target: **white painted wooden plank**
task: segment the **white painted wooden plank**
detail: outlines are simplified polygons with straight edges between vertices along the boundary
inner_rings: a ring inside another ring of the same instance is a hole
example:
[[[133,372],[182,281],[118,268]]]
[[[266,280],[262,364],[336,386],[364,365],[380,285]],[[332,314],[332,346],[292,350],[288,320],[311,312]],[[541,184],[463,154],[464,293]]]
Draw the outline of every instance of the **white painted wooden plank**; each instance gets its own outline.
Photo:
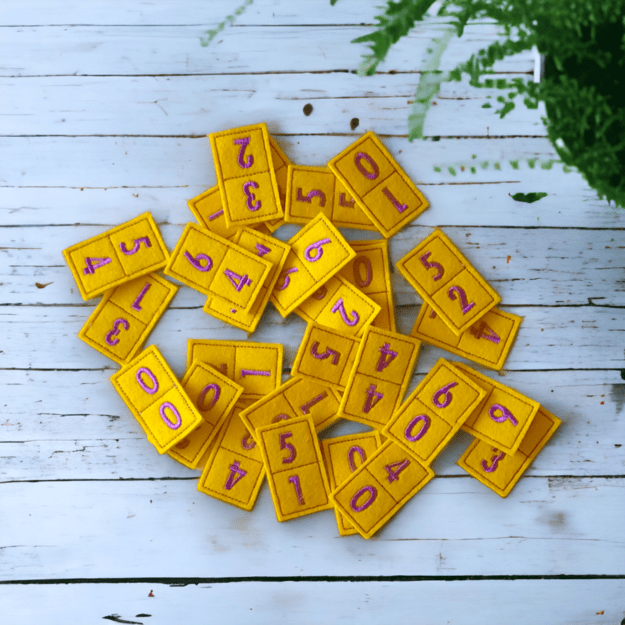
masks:
[[[167,456],[160,456],[146,439],[140,427],[113,389],[109,379],[112,371],[30,371],[0,372],[3,384],[0,455],[0,481],[54,480],[194,477],[198,473],[185,468]],[[618,371],[549,371],[545,372],[509,372],[499,380],[535,399],[562,419],[563,425],[527,471],[527,476],[592,476],[621,475],[625,473],[625,421],[622,417],[625,404],[625,383]],[[462,432],[446,448],[434,465],[436,475],[466,475],[455,463],[472,438]],[[323,434],[325,438],[369,429],[354,423],[345,421]],[[424,376],[419,373],[412,381],[415,386]]]
[[[355,38],[370,32],[372,28],[364,26],[292,27],[267,26],[233,27],[224,32],[208,47],[201,47],[200,39],[207,28],[198,26],[115,26],[5,27],[0,42],[0,76],[88,75],[241,74],[260,72],[352,71],[357,69],[369,46],[349,43]],[[423,27],[400,40],[390,51],[379,71],[413,72],[418,69],[434,34],[447,26],[441,25],[436,29]],[[468,25],[462,39],[453,39],[442,58],[440,69],[447,70],[468,59],[471,55],[498,39],[496,27],[490,24]],[[494,72],[533,72],[534,62],[531,52],[525,52],[495,63]]]
[[[508,370],[583,369],[621,369],[625,367],[625,357],[622,341],[624,326],[623,308],[583,307],[517,307],[507,309],[525,317],[515,344],[505,365]],[[87,307],[54,307],[4,306],[0,309],[0,369],[97,369],[114,366],[112,362],[79,340],[77,334],[91,312]],[[227,325],[206,314],[199,308],[189,309],[168,309],[147,342],[157,344],[179,375],[184,369],[187,338],[217,338],[235,340],[246,340],[246,332]],[[291,366],[305,328],[304,322],[293,314],[284,319],[271,307],[251,339],[260,342],[281,342],[285,347],[285,367]],[[415,320],[419,307],[398,308],[398,330],[407,333]],[[435,363],[438,353],[427,350],[419,358],[418,371],[427,371]]]
[[[585,305],[590,302],[603,306],[625,306],[625,254],[625,231],[572,229],[473,228],[447,227],[445,231],[480,273],[501,295],[504,304],[514,306],[551,305]],[[62,249],[103,232],[103,226],[60,226],[54,227],[0,228],[0,281],[4,287],[0,294],[0,303],[23,304],[84,304],[75,286],[75,282],[61,255]],[[390,254],[392,266],[431,232],[431,228],[414,225],[406,228],[390,240]],[[392,277],[394,298],[397,305],[412,305],[422,302],[413,289],[395,269]],[[190,288],[183,288],[172,305],[178,307],[200,304],[200,299]],[[182,231],[181,226],[160,225],[160,229],[169,248],[173,249]],[[173,222],[195,221],[187,206],[181,206],[169,217]],[[285,241],[298,227],[287,227],[277,235]],[[362,232],[350,230],[345,233],[349,240],[362,238]],[[122,222],[109,213],[111,226]],[[36,287],[37,283],[50,285],[44,288]]]
[[[116,617],[122,622],[149,625],[167,625],[183,622],[187,625],[206,624],[207,605],[214,619],[254,625],[281,622],[316,625],[321,622],[348,623],[356,621],[361,625],[404,622],[409,613],[411,625],[480,625],[506,621],[536,625],[563,625],[618,624],[624,615],[622,598],[625,593],[625,583],[622,579],[490,580],[453,580],[335,582],[315,581],[214,583],[206,582],[184,584],[148,582],[126,583],[0,585],[0,594],[5,613],[15,622],[45,621],[50,615],[62,612],[66,622],[96,623],[104,618]]]
[[[352,575],[492,575],[621,574],[625,548],[621,523],[625,510],[625,480],[621,478],[530,478],[521,481],[505,501],[472,478],[435,478],[384,527],[374,540],[364,541],[360,535],[339,539],[332,510],[278,524],[268,488],[263,487],[253,512],[245,512],[199,493],[193,480],[2,483],[3,545],[2,579],[182,577]]]
[[[331,134],[351,132],[351,120],[356,117],[363,128],[374,127],[379,134],[405,136],[418,76],[413,74],[380,74],[365,78],[352,74],[253,74],[244,76],[214,76],[209,80],[199,76],[125,77],[0,78],[0,119],[4,121],[2,135],[205,135],[207,126],[227,125],[234,119],[244,120],[251,116],[280,120],[282,133],[291,134]],[[546,135],[539,109],[529,110],[522,104],[502,120],[494,112],[499,105],[486,109],[481,106],[500,95],[500,90],[472,88],[465,82],[444,83],[428,114],[424,131],[425,136]],[[308,117],[302,112],[305,104],[313,104],[313,111]],[[529,78],[518,74],[508,78]]]

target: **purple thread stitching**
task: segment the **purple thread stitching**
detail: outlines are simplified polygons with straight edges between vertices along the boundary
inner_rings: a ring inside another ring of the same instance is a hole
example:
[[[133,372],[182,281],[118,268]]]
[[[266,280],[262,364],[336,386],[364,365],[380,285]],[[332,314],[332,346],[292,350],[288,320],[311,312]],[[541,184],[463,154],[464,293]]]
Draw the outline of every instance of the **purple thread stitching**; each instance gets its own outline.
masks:
[[[325,391],[319,395],[315,397],[300,407],[300,409],[304,415],[310,414],[310,408],[324,399],[328,396],[328,393]]]
[[[514,416],[510,410],[504,406],[499,404],[494,404],[490,407],[489,414],[490,418],[494,421],[500,423],[504,422],[509,419],[513,426],[518,426],[518,420]],[[498,417],[494,416],[497,410],[501,411],[502,415]]]
[[[316,341],[311,345],[311,354],[316,358],[322,360],[332,356],[331,365],[337,365],[339,361],[341,355],[338,351],[328,348],[321,354],[318,353],[317,349],[320,343]]]
[[[242,448],[246,450],[250,450],[254,448],[256,446],[256,442],[251,438],[251,436],[248,431],[244,436],[241,441]],[[245,441],[247,440],[248,442]]]
[[[481,320],[477,328],[474,324],[470,329],[471,334],[475,336],[476,339],[480,339],[483,338],[496,344],[500,343],[501,339],[492,328],[490,328],[486,322],[482,321]],[[483,332],[486,330],[487,333]]]
[[[246,274],[242,276],[228,269],[224,269],[224,273],[231,283],[235,288],[237,292],[240,292],[244,286],[252,284],[252,280]],[[237,285],[236,280],[240,280]]]
[[[131,306],[131,308],[139,312],[142,310],[140,303],[149,289],[151,288],[151,283],[146,283],[141,291]]]
[[[398,201],[390,190],[386,186],[383,189],[383,194],[390,200],[393,205],[398,211],[401,215],[408,207],[408,204],[403,204]]]
[[[448,292],[448,295],[451,300],[456,300],[456,294],[458,295],[463,315],[467,314],[475,305],[475,302],[469,303],[465,291],[459,286],[451,286]]]
[[[83,275],[90,275],[94,273],[96,269],[108,264],[112,262],[111,258],[107,257],[86,257],[85,262],[87,266],[83,270]],[[93,261],[96,261],[96,264],[93,264]]]
[[[366,399],[363,408],[364,413],[368,414],[373,407],[384,397],[384,394],[376,391],[377,386],[373,384],[370,384],[366,392]]]
[[[354,459],[354,454],[358,453],[361,459],[361,463],[364,463],[366,460],[366,454],[363,448],[359,446],[355,445],[350,448],[348,452],[348,462],[349,468],[352,473],[356,470]]]
[[[194,257],[188,251],[184,251],[184,256],[193,267],[200,271],[205,272],[212,270],[213,263],[212,259],[207,255],[202,253],[198,254]],[[208,262],[205,266],[201,264],[202,260]]]
[[[308,196],[303,196],[301,188],[297,188],[296,200],[302,202],[311,203],[313,197],[320,197],[319,206],[324,208],[326,201],[326,196],[321,190],[315,189],[311,190],[307,195]]]
[[[305,502],[301,488],[299,477],[297,474],[288,478],[288,482],[293,484],[294,486],[299,505],[305,505]]]
[[[151,248],[151,242],[148,236],[139,238],[133,240],[134,245],[132,249],[130,250],[127,249],[125,242],[120,242],[120,250],[126,255],[132,255],[138,252],[142,242],[146,244],[146,248]]]
[[[240,462],[236,459],[228,468],[229,472],[230,472],[224,486],[225,490],[231,490],[241,479],[247,475],[247,471],[240,468]]]
[[[243,184],[243,191],[246,196],[246,204],[247,208],[251,211],[256,211],[262,207],[262,201],[257,199],[254,194],[254,193],[250,191],[250,187],[254,189],[258,189],[259,187],[258,183],[254,181],[248,181]]]
[[[492,451],[500,453],[492,457],[490,461],[492,465],[488,466],[487,460],[483,459],[481,462],[481,465],[484,471],[488,473],[494,472],[498,467],[499,462],[505,457],[505,452],[500,452],[496,447],[491,447]]]
[[[258,243],[256,243],[255,247],[257,251],[257,255],[262,257],[262,256],[271,252],[271,249],[262,244]]]
[[[360,173],[368,179],[373,180],[377,178],[379,174],[379,169],[377,165],[371,156],[366,153],[362,152],[358,152],[354,159],[355,164]],[[361,162],[362,158],[369,163],[374,170],[372,172],[368,172],[364,167]]]
[[[244,379],[246,375],[251,376],[255,375],[256,376],[262,376],[267,377],[271,376],[271,372],[269,371],[259,370],[241,369],[240,372],[240,376]]]
[[[283,290],[287,288],[290,283],[290,279],[289,275],[290,273],[294,273],[298,271],[298,269],[299,268],[293,267],[288,269],[282,274],[284,278],[284,280],[282,286],[278,287],[277,286],[277,290]]]
[[[363,511],[373,504],[377,497],[377,489],[372,486],[365,486],[358,490],[354,495],[350,501],[350,505],[351,509],[355,512],[359,512]],[[357,502],[360,497],[367,492],[369,493],[369,497],[362,505],[358,506]]]
[[[369,286],[372,280],[372,266],[369,258],[363,256],[355,258],[353,266],[353,275],[357,285],[362,288]],[[365,264],[366,276],[364,280],[360,280],[360,265],[364,263]]]
[[[254,161],[253,155],[248,155],[245,161],[243,161],[243,158],[245,151],[251,140],[252,139],[249,137],[234,139],[234,144],[240,146],[238,157],[238,162],[239,166],[245,169],[249,168],[253,165]]]
[[[436,407],[443,408],[447,407],[452,402],[453,395],[448,391],[458,385],[458,382],[450,382],[435,392],[432,398],[432,402]],[[442,395],[445,395],[445,400],[441,403],[436,399]]]
[[[350,320],[347,312],[346,312],[342,298],[339,298],[330,311],[334,313],[338,311],[343,320],[348,326],[353,327],[358,323],[360,318],[358,313],[354,310],[350,313],[353,315],[353,319]]]
[[[197,402],[197,409],[204,411],[212,409],[215,404],[218,400],[221,393],[221,389],[219,385],[214,383],[206,385],[199,395]],[[208,408],[204,407],[204,401],[207,394],[212,390],[213,392],[213,397]]]
[[[279,439],[280,449],[289,451],[290,455],[288,457],[282,458],[282,464],[289,464],[293,462],[296,458],[297,454],[295,447],[290,443],[286,442],[286,438],[290,438],[293,436],[292,432],[279,433]]]
[[[142,367],[137,370],[136,375],[136,379],[142,389],[147,393],[152,395],[156,393],[159,388],[159,384],[157,379],[153,372],[149,368],[145,367]],[[149,377],[153,384],[153,387],[151,388],[146,385],[142,378],[142,374],[145,374]]]
[[[436,276],[433,277],[434,282],[440,280],[444,274],[444,268],[440,263],[436,262],[431,262],[427,259],[430,257],[431,253],[432,252],[428,251],[419,258],[425,269],[436,268],[438,272]]]
[[[427,415],[423,414],[415,417],[411,420],[406,428],[404,433],[407,440],[411,442],[415,442],[421,439],[427,432],[429,428],[431,423],[431,418]],[[411,434],[413,428],[419,421],[423,421],[421,428],[417,434],[413,436]]]
[[[323,299],[327,293],[327,286],[323,285],[310,296],[319,301]]]
[[[341,207],[352,208],[355,206],[355,201],[353,198],[348,201],[346,198],[345,193],[340,193],[339,200],[339,201]]]
[[[385,368],[389,366],[394,359],[398,356],[398,352],[396,352],[390,349],[390,343],[384,343],[382,347],[379,348],[380,356],[376,368],[376,372],[382,372]]]
[[[223,215],[224,211],[222,208],[221,210],[220,210],[209,216],[209,221],[212,221],[222,215]]]
[[[181,417],[178,411],[174,405],[170,402],[167,401],[162,403],[159,409],[160,416],[168,427],[174,430],[178,429],[182,424]],[[176,422],[174,423],[168,418],[165,412],[168,407],[176,417]]]
[[[125,330],[128,330],[130,326],[128,321],[123,318],[118,318],[113,325],[113,329],[108,332],[105,337],[105,341],[108,345],[113,346],[117,345],[120,339],[116,338],[120,331],[118,326],[123,326]]]
[[[272,423],[277,423],[277,422],[290,419],[290,416],[283,413],[280,413],[282,414],[277,415],[272,419]]]
[[[384,466],[388,474],[387,477],[387,482],[391,483],[399,480],[399,474],[405,469],[409,466],[410,462],[408,459],[403,459],[405,460],[394,462]]]
[[[323,245],[333,242],[328,238],[317,241],[310,245],[305,249],[304,256],[307,261],[311,262],[315,262],[320,259],[323,255]],[[318,251],[313,258],[310,253],[314,250]]]

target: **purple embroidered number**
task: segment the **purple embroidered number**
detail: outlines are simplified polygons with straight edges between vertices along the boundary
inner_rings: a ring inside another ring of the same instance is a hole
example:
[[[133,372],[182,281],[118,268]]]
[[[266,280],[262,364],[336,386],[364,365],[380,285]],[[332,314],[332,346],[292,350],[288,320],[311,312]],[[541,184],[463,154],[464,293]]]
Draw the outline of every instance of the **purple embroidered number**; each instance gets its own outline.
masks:
[[[120,249],[124,255],[133,255],[138,252],[140,247],[141,243],[144,243],[146,248],[151,248],[151,243],[148,236],[139,238],[133,240],[133,245],[132,249],[128,250],[124,241],[120,243]]]
[[[135,375],[137,381],[139,385],[146,393],[150,394],[154,394],[158,391],[159,387],[158,381],[156,377],[152,371],[146,367],[142,367],[137,370]],[[142,377],[145,374],[151,381],[152,387],[147,386]]]
[[[509,419],[513,426],[518,426],[518,420],[514,416],[510,410],[504,406],[499,404],[494,404],[490,407],[489,414],[490,417],[494,422],[501,423]],[[496,412],[501,412],[501,416],[496,416]]]
[[[244,155],[245,151],[251,140],[251,138],[249,137],[234,139],[234,144],[239,146],[238,163],[240,167],[246,169],[251,167],[254,162],[254,158],[251,154],[247,156],[245,160],[243,160]]]
[[[251,437],[250,433],[246,432],[241,441],[241,445],[243,449],[248,450],[254,449],[256,445],[256,443]]]
[[[330,357],[332,358],[331,363],[333,365],[337,365],[340,359],[341,354],[337,351],[328,347],[324,352],[320,354],[317,350],[319,346],[319,342],[315,341],[311,347],[311,354],[317,359],[324,360]]]
[[[472,326],[470,330],[471,334],[474,335],[477,340],[482,338],[492,342],[496,344],[499,344],[502,338],[491,328],[484,321],[480,321],[479,326]]]
[[[244,286],[248,286],[252,284],[252,280],[246,274],[242,276],[228,269],[224,269],[224,273],[236,290],[238,292],[240,292]]]
[[[215,219],[219,217],[224,213],[223,209],[220,210],[209,216],[209,221],[213,221]]]
[[[324,193],[320,190],[316,189],[311,190],[305,197],[303,194],[301,188],[297,188],[296,200],[300,202],[311,203],[314,197],[319,197],[319,206],[324,208],[326,201],[326,197]]]
[[[119,318],[115,320],[113,325],[113,329],[108,332],[105,337],[105,341],[108,345],[113,346],[118,344],[120,339],[116,338],[120,332],[120,325],[126,330],[130,329],[130,324],[125,318]]]
[[[279,439],[280,449],[283,450],[289,451],[289,456],[282,459],[282,463],[288,464],[292,463],[295,459],[297,454],[294,446],[290,443],[285,441],[289,438],[293,436],[292,432],[279,433]]]
[[[229,474],[224,486],[225,490],[231,490],[241,479],[247,475],[247,471],[240,468],[240,462],[236,459],[228,468]]]
[[[410,465],[410,461],[408,459],[404,459],[404,460],[391,463],[389,465],[385,465],[384,469],[388,472],[387,480],[390,484],[391,483],[399,480],[400,473],[404,470]]]
[[[184,256],[193,267],[199,271],[204,272],[210,271],[213,267],[213,263],[212,258],[205,254],[200,253],[194,256],[189,252],[185,250]],[[202,263],[203,260],[206,264],[204,266]]]
[[[240,374],[241,378],[245,378],[247,376],[256,376],[271,377],[271,371],[259,370],[241,369]]]
[[[204,411],[212,409],[218,400],[221,393],[221,389],[219,385],[214,383],[212,383],[205,386],[198,397],[197,404],[198,410]],[[207,394],[211,391],[213,392],[213,396],[209,406],[207,408],[204,403]]]
[[[271,252],[271,249],[260,243],[256,243],[255,248],[257,251],[257,255],[261,257]]]
[[[404,434],[406,439],[411,442],[416,442],[422,438],[427,432],[429,428],[431,423],[431,418],[427,415],[423,414],[415,417],[411,420],[405,430]],[[413,435],[412,432],[414,428],[419,422],[422,422],[422,426],[417,434]]]
[[[85,260],[86,267],[82,269],[84,275],[89,275],[94,274],[95,270],[112,262],[111,258],[107,257],[86,257]]]
[[[302,491],[299,476],[295,475],[288,478],[288,482],[293,484],[298,502],[299,505],[305,505],[305,502]]]
[[[381,372],[390,365],[393,360],[398,356],[398,352],[396,352],[390,349],[390,343],[384,343],[382,347],[379,348],[380,356],[378,362],[376,366],[376,371]]]
[[[343,299],[339,298],[330,311],[334,313],[338,311],[342,319],[348,326],[352,327],[356,325],[359,321],[359,315],[354,309],[351,313],[353,317],[351,320],[344,306]]]
[[[377,489],[373,486],[366,486],[359,489],[350,500],[350,508],[355,512],[361,512],[365,510],[373,504],[377,497]],[[358,505],[358,500],[366,493],[368,493],[368,498],[360,505]]]
[[[420,261],[426,269],[434,268],[437,269],[437,275],[433,276],[433,280],[437,281],[443,277],[444,273],[444,268],[440,263],[436,262],[431,262],[428,260],[432,252],[427,251],[426,253],[422,255],[419,259]]]
[[[278,415],[277,415],[272,419],[271,423],[277,423],[280,421],[287,420],[291,417],[289,415],[282,413]]]
[[[363,406],[363,413],[368,414],[371,410],[385,395],[376,391],[377,385],[371,384],[367,389],[365,402]]]
[[[147,282],[143,288],[134,301],[131,306],[132,309],[139,312],[143,309],[140,304],[147,292],[151,287],[151,283]]]
[[[362,152],[358,152],[354,159],[355,164],[360,173],[368,179],[372,180],[376,179],[379,175],[379,168],[378,166],[371,156],[366,153]],[[373,171],[368,171],[362,164],[361,160],[365,160],[368,163],[372,170]]]
[[[345,193],[340,193],[339,198],[339,203],[341,207],[350,208],[354,208],[355,204],[355,200],[353,198],[349,200],[346,200],[346,198]]]
[[[326,296],[327,292],[327,288],[324,284],[318,289],[310,296],[319,301],[323,299]]]
[[[327,238],[326,239],[322,239],[308,246],[305,250],[304,255],[305,259],[309,262],[315,262],[320,259],[323,255],[323,245],[331,243],[331,239]],[[316,253],[313,257],[311,254],[313,251]]]
[[[467,314],[475,305],[475,302],[469,302],[465,292],[461,287],[457,286],[453,286],[448,290],[448,295],[451,300],[455,300],[457,295],[459,299],[462,310],[463,315]]]
[[[357,453],[359,455],[362,463],[366,462],[366,453],[362,447],[355,445],[350,448],[348,452],[348,462],[349,468],[351,472],[355,472],[357,468],[355,464],[354,457]]]
[[[165,424],[170,428],[176,430],[181,426],[181,417],[178,411],[174,405],[170,402],[167,401],[162,403],[159,409],[159,413]],[[176,420],[173,422],[169,419],[166,413],[167,408],[173,413]]]
[[[310,414],[310,409],[315,405],[327,397],[328,393],[325,391],[319,395],[313,398],[309,401],[300,407],[300,409],[304,415]]]
[[[494,472],[498,467],[500,461],[505,457],[505,452],[500,452],[497,448],[493,447],[491,448],[497,455],[492,456],[490,460],[490,466],[484,458],[481,462],[481,465],[484,471],[488,473]]]
[[[386,187],[383,188],[383,193],[389,200],[401,215],[408,207],[408,204],[403,204],[398,201],[390,190]]]
[[[369,286],[372,280],[372,266],[370,260],[366,257],[362,256],[355,259],[353,265],[353,274],[354,280],[359,287],[363,288]],[[365,278],[361,280],[361,276],[360,267],[363,264],[365,268]]]
[[[280,276],[283,280],[282,285],[278,287],[277,286],[277,290],[282,290],[286,289],[289,285],[291,281],[289,274],[294,273],[298,271],[298,268],[294,267],[288,269]]]
[[[432,398],[432,401],[435,406],[439,408],[445,408],[450,405],[453,398],[452,392],[449,392],[451,389],[458,385],[458,382],[451,382],[444,386],[435,392]]]
[[[258,189],[259,187],[258,183],[254,181],[248,181],[243,184],[243,191],[246,196],[246,204],[247,208],[251,211],[256,211],[262,207],[262,201],[257,199],[253,192],[249,188]]]

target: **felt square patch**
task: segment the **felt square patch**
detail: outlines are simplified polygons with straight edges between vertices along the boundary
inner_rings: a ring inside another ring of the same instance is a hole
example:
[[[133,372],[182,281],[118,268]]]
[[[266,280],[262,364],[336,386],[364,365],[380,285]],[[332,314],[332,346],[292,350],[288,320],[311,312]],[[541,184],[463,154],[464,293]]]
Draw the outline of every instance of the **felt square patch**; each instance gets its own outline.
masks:
[[[377,228],[368,216],[356,202],[347,189],[339,179],[335,177],[334,198],[332,216],[332,221],[336,227],[351,228],[370,231],[377,231]]]
[[[382,445],[378,431],[371,432],[326,439],[319,441],[331,492],[343,482]],[[335,508],[338,529],[341,536],[353,535],[358,533],[350,522],[345,519],[339,510]]]
[[[385,238],[389,238],[406,225],[411,222],[429,206],[424,197],[373,132],[369,131],[330,161],[327,166],[333,171],[362,209]]]
[[[148,439],[162,455],[187,436],[202,423],[202,418],[179,384],[170,368],[156,347],[150,346],[111,377],[113,385],[144,430]]]
[[[287,259],[291,248],[288,244],[270,236],[248,228],[241,228],[233,238],[233,242],[245,250],[270,262],[272,266],[259,295],[249,311],[245,312],[236,307],[232,307],[227,301],[219,297],[209,297],[203,309],[207,313],[223,321],[250,333],[255,330],[262,316],[276,282]]]
[[[179,287],[155,274],[151,273],[121,284],[105,294],[79,333],[79,338],[104,355],[121,364],[127,363],[136,355],[166,309]]]
[[[387,441],[376,451],[341,484],[331,494],[331,498],[337,508],[364,538],[369,538],[397,513],[403,505],[434,477],[434,472],[428,467],[424,467],[402,448],[392,441]]]
[[[434,459],[485,397],[487,393],[468,376],[464,375],[444,359],[440,359],[413,392],[392,416],[382,433],[409,452],[424,466],[429,466]]]
[[[424,303],[421,308],[410,335],[431,344],[495,370],[501,370],[518,332],[522,317],[506,312],[496,307],[491,309],[468,329],[459,336],[452,332],[447,326],[436,314],[434,310]]]
[[[463,430],[509,454],[515,453],[519,447],[528,430],[540,406],[539,403],[523,395],[517,391],[490,378],[461,363],[454,363],[455,368],[466,375],[487,391],[487,395],[462,425]]]
[[[332,508],[328,495],[329,487],[322,461],[319,445],[311,415],[261,427],[256,432],[265,466],[278,521],[282,522],[305,515]]]
[[[187,368],[195,359],[210,365],[245,389],[241,398],[256,400],[272,392],[280,385],[282,374],[283,348],[282,344],[268,343],[257,343],[249,341],[230,341],[189,339],[187,350]]]
[[[294,311],[307,322],[316,322],[321,325],[341,331],[349,335],[361,336],[366,328],[374,321],[380,311],[380,307],[372,300],[339,276],[334,276]]]
[[[342,400],[339,416],[354,420],[379,429],[385,426],[394,411],[401,401],[410,380],[420,347],[420,341],[401,334],[390,332],[369,326],[366,331],[356,356]]]
[[[560,419],[546,410],[541,405],[526,434],[516,452],[512,454],[506,454],[489,443],[475,439],[457,463],[470,474],[502,497],[506,497],[531,463],[548,441],[561,423]]]
[[[205,465],[198,483],[198,490],[215,498],[248,511],[252,509],[256,501],[265,474],[265,470],[260,451],[256,443],[249,434],[239,416],[238,406],[231,417],[219,431],[215,445]]]
[[[65,249],[63,255],[75,279],[82,297],[87,300],[129,280],[165,267],[169,258],[169,254],[158,229],[150,213],[146,212],[133,219],[92,238]]]
[[[300,165],[289,165],[287,176],[287,189],[285,211],[285,222],[306,224],[318,214],[322,213],[332,220],[332,214],[335,180],[335,176],[327,167],[312,167]]]
[[[281,274],[272,293],[271,300],[282,316],[286,316],[317,290],[356,255],[344,238],[323,214],[319,214],[288,241],[292,249]]]
[[[239,228],[235,226],[229,228],[226,224],[219,187],[216,185],[197,196],[187,201],[188,206],[194,215],[200,225],[221,237],[226,239],[230,239],[235,235]]]
[[[231,242],[189,222],[183,232],[165,270],[166,274],[207,295],[218,296],[225,300],[233,306],[237,306],[246,311],[251,308],[272,268],[272,263],[247,251]]]
[[[321,384],[330,386],[341,392],[345,389],[361,340],[331,329],[311,323],[307,327],[291,369],[292,375],[302,375],[312,379]]]
[[[397,267],[400,272],[425,301],[458,337],[498,303],[501,299],[494,289],[484,280],[441,230],[437,229],[397,262]]]
[[[311,415],[316,431],[327,428],[337,420],[337,414],[341,396],[334,389],[304,377],[298,376],[289,379],[277,389],[259,400],[241,412],[241,418],[248,429],[253,435],[259,427],[305,415]]]
[[[281,207],[284,211],[286,204],[287,180],[287,171],[290,161],[279,145],[271,135],[269,135],[270,151],[275,175],[277,183]],[[268,230],[267,234],[272,233],[285,223],[284,217],[264,222],[261,225],[265,226]]]
[[[226,223],[228,227],[245,225],[282,218],[284,214],[281,204],[277,182],[274,171],[268,132],[265,123],[209,134],[218,183],[220,190]]]

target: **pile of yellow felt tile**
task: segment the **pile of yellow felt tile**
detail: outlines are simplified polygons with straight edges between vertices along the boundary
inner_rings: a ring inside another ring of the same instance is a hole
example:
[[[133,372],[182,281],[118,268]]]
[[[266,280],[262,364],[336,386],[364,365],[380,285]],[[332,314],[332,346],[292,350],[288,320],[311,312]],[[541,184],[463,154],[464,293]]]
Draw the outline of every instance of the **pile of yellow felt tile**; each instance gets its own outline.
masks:
[[[359,534],[368,539],[435,475],[429,465],[460,428],[476,438],[457,463],[500,496],[506,497],[561,422],[534,400],[464,364],[441,358],[409,396],[405,397],[423,341],[490,369],[501,370],[519,329],[521,318],[496,308],[501,298],[439,228],[419,243],[395,265],[424,301],[409,337],[396,331],[387,240],[429,207],[426,200],[374,133],[366,133],[322,168],[292,164],[262,124],[209,134],[218,184],[187,202],[198,223],[188,223],[173,251],[169,253],[149,212],[63,251],[84,300],[103,295],[78,337],[122,366],[111,382],[160,454],[165,453],[191,469],[202,468],[197,489],[226,503],[251,511],[266,476],[279,522],[323,510],[335,509],[340,535]],[[282,384],[283,345],[276,343],[188,339],[186,374],[179,382],[156,346],[139,351],[179,287],[159,275],[159,271],[208,296],[203,311],[249,333],[254,332],[270,300],[282,317],[294,312],[308,323],[288,379]],[[369,432],[319,440],[317,434],[343,418],[371,427]],[[347,242],[338,227],[379,231],[384,239]],[[284,222],[304,225],[286,244],[272,235]]]

